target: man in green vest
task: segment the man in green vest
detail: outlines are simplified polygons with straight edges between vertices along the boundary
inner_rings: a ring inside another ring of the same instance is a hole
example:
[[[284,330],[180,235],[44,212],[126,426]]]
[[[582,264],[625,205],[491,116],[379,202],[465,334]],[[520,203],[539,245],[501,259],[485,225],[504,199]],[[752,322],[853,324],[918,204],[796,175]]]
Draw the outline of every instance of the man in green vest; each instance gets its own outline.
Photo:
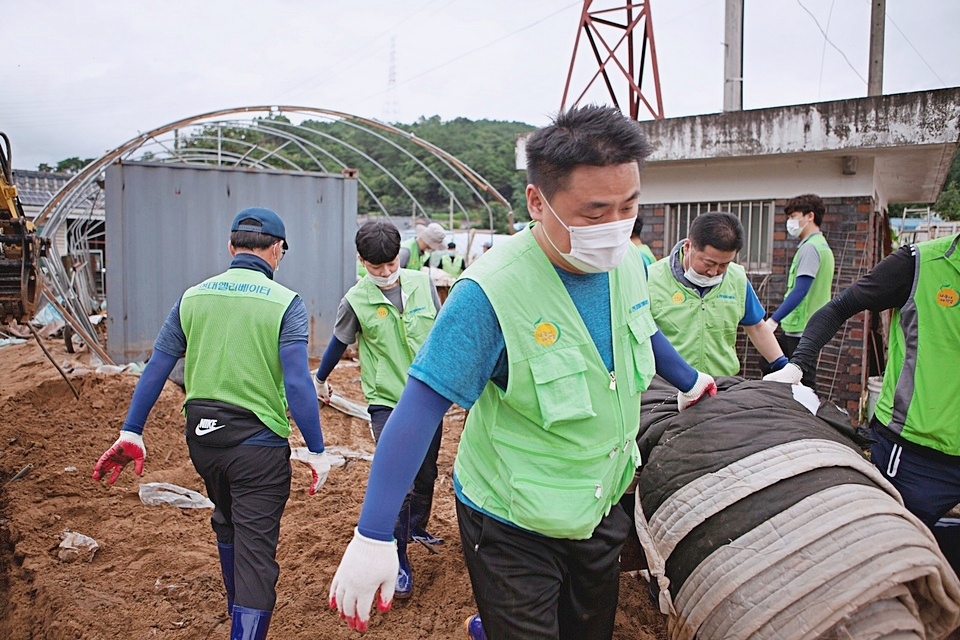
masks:
[[[398,257],[400,268],[418,271],[424,266],[428,266],[431,251],[440,251],[444,249],[444,240],[446,233],[442,226],[437,223],[430,223],[429,225],[416,225],[416,236],[401,243]]]
[[[312,496],[326,480],[329,469],[307,357],[308,315],[301,297],[272,279],[288,247],[283,221],[271,210],[255,206],[238,212],[231,227],[229,250],[233,259],[228,270],[188,289],[170,312],[155,342],[153,351],[137,385],[118,441],[103,454],[94,467],[93,478],[98,480],[108,472],[111,485],[130,461],[141,476],[146,453],[141,433],[149,413],[179,358],[184,357],[186,436],[190,457],[215,507],[211,521],[216,537],[231,624],[230,640],[264,640],[275,603],[279,567],[275,559],[281,518],[289,495],[291,481],[288,406],[308,447],[304,460],[311,468],[313,479],[308,491]]]
[[[780,341],[783,351],[789,359],[799,342],[808,321],[813,314],[830,300],[834,268],[834,256],[821,230],[825,209],[822,199],[815,194],[806,194],[790,199],[784,208],[787,218],[786,229],[789,236],[800,239],[798,248],[793,258],[788,275],[787,288],[783,301],[767,320],[768,326],[775,331],[778,325],[785,332]],[[815,376],[805,375],[803,385],[816,389]],[[761,361],[761,367],[766,374],[769,370]]]
[[[440,303],[437,291],[427,273],[401,268],[399,264],[400,236],[395,226],[383,220],[370,220],[360,227],[355,238],[358,255],[367,273],[346,294],[340,303],[333,335],[325,351],[315,377],[317,396],[322,402],[329,403],[331,391],[327,379],[349,345],[357,341],[360,360],[361,385],[368,407],[373,438],[378,443],[386,421],[396,406],[407,380],[407,371],[433,325]],[[428,544],[442,544],[443,540],[428,533],[425,528],[431,512],[435,482],[438,475],[437,460],[441,443],[442,415],[431,423],[433,435],[429,449],[405,498],[393,530],[399,567],[396,574],[395,597],[402,599],[411,597],[413,592],[413,575],[407,552],[407,543],[412,538]]]
[[[456,252],[456,245],[453,241],[447,244],[447,253],[441,257],[439,264],[441,269],[455,279],[462,274],[466,267],[463,257]]]
[[[656,262],[656,257],[648,245],[643,242],[642,237],[642,231],[644,226],[644,222],[642,216],[638,215],[631,234],[631,241],[640,253],[643,260],[644,264],[648,266]]]
[[[960,501],[960,377],[957,373],[960,349],[960,235],[954,235],[899,248],[813,315],[788,365],[763,379],[798,384],[802,375],[815,373],[819,352],[849,318],[867,309],[877,312],[893,308],[883,384],[870,425],[872,439],[871,460],[900,493],[906,507],[932,529],[954,570],[960,573],[960,535],[956,526],[933,526]]]
[[[669,256],[650,266],[648,273],[652,311],[658,327],[689,364],[714,376],[733,376],[740,372],[740,363],[736,351],[737,327],[742,326],[753,344],[774,370],[779,370],[787,361],[772,331],[764,321],[765,312],[743,268],[733,261],[743,245],[743,227],[737,216],[727,212],[709,212],[697,216],[691,224],[687,238],[677,242]]]
[[[717,391],[713,379],[689,366],[657,329],[651,313],[642,261],[629,242],[640,198],[640,168],[651,148],[638,123],[613,108],[592,105],[572,108],[528,138],[526,202],[533,224],[485,253],[456,281],[434,328],[412,364],[406,387],[384,430],[372,467],[360,520],[331,585],[330,601],[351,628],[366,630],[374,597],[381,613],[391,607],[397,563],[391,531],[406,490],[434,435],[430,428],[454,402],[469,409],[454,466],[453,482],[462,547],[480,616],[469,619],[472,637],[506,638],[612,638],[619,588],[619,554],[634,524],[619,502],[631,483],[640,460],[635,439],[639,429],[640,394],[657,373],[679,389],[677,400],[681,410]]]

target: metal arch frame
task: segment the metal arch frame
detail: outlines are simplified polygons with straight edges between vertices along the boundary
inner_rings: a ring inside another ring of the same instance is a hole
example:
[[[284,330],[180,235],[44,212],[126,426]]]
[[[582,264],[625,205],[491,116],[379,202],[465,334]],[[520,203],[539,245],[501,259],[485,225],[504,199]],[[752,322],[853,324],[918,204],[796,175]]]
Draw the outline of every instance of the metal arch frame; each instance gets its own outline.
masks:
[[[266,105],[217,110],[178,120],[138,135],[93,161],[68,181],[43,208],[35,221],[41,237],[53,238],[69,218],[77,218],[78,211],[88,210],[81,218],[92,218],[92,209],[84,206],[89,199],[101,197],[103,171],[112,163],[129,157],[139,150],[148,151],[152,145],[163,151],[159,162],[181,161],[210,163],[209,153],[216,153],[217,164],[221,164],[225,156],[236,165],[273,170],[285,170],[264,161],[272,157],[276,163],[285,163],[289,170],[302,172],[308,170],[273,150],[265,156],[258,158],[252,152],[260,145],[231,137],[230,142],[249,146],[245,153],[224,152],[220,145],[214,150],[191,148],[186,155],[170,145],[166,135],[184,128],[216,125],[219,129],[230,122],[217,120],[245,114],[295,114],[305,116],[315,115],[359,129],[394,147],[413,160],[446,191],[462,213],[469,218],[466,208],[447,183],[451,179],[462,182],[486,209],[492,225],[493,212],[490,199],[506,207],[508,218],[512,218],[512,209],[509,202],[475,170],[444,150],[414,135],[386,123],[338,111],[312,107]],[[42,284],[39,292],[54,305],[68,323],[106,363],[110,359],[99,345],[94,328],[87,317],[91,301],[81,301],[56,247],[51,245],[47,258],[41,260]],[[322,171],[327,172],[316,152],[345,167],[349,166],[330,151],[290,130],[301,129],[320,136],[354,152],[380,170],[402,189],[424,216],[426,210],[405,185],[382,164],[362,150],[320,130],[291,123],[275,128],[270,121],[255,118],[251,121],[232,120],[234,126],[256,129],[286,139],[282,146],[292,143],[302,150]],[[454,177],[444,179],[390,136],[399,137],[427,151],[451,171]],[[367,184],[357,179],[379,209],[389,217],[389,213]]]
[[[599,68],[587,82],[581,94],[572,102],[571,106],[577,105],[598,78],[602,76],[611,99],[616,107],[621,108],[607,69],[611,60],[628,82],[629,115],[633,120],[638,120],[641,101],[655,119],[663,119],[664,115],[653,27],[649,0],[628,0],[623,6],[591,11],[592,0],[584,0],[580,21],[561,102],[561,111],[565,109],[570,91],[572,77],[581,40],[581,34],[585,34]],[[656,107],[650,104],[641,89],[648,48],[652,67]],[[598,28],[598,24],[624,31],[614,46],[610,47]],[[639,47],[640,58],[638,68],[635,64],[635,33],[640,23],[645,20],[642,30],[643,35]],[[627,44],[627,68],[615,55],[625,40]],[[604,15],[625,10],[625,22],[621,24],[613,21]],[[597,39],[605,51],[603,57],[597,45]]]

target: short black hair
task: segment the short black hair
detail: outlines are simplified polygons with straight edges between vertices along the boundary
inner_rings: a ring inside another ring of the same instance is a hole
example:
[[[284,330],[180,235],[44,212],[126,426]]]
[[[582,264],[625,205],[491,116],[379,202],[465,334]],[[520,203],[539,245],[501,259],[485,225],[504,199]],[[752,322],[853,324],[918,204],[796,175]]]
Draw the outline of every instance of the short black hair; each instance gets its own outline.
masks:
[[[357,251],[361,258],[371,264],[377,265],[391,262],[399,255],[400,243],[400,233],[392,223],[381,220],[371,220],[364,223],[356,233],[355,240]]]
[[[729,212],[711,211],[697,216],[691,224],[687,237],[697,250],[702,250],[708,245],[720,251],[740,251],[743,245],[744,230],[742,224],[737,216]]]
[[[640,238],[644,225],[643,217],[640,215],[638,215],[635,220],[631,234],[631,237],[636,238]]]
[[[278,237],[253,231],[232,231],[230,237],[230,242],[233,247],[237,249],[247,249],[256,250],[265,249],[284,239]],[[259,227],[262,226],[259,221],[251,218],[244,218],[239,224]]]
[[[600,167],[626,164],[636,162],[639,169],[653,150],[638,122],[627,117],[614,107],[597,105],[587,105],[580,107],[573,107],[558,114],[553,123],[536,130],[526,142],[527,174],[528,183],[537,185],[547,198],[565,187],[570,174],[577,166],[593,166]]]
[[[784,213],[788,216],[794,212],[800,212],[804,214],[808,212],[813,212],[814,216],[814,221],[817,226],[821,226],[825,213],[825,207],[822,199],[818,196],[814,194],[804,194],[790,199],[784,207]]]

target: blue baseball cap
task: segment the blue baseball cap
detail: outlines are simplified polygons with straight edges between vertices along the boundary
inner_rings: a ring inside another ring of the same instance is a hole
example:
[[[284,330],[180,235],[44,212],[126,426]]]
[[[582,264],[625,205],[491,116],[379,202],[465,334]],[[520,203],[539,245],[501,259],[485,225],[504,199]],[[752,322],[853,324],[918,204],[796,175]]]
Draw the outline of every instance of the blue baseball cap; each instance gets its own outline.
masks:
[[[272,210],[260,207],[250,207],[239,212],[235,217],[231,227],[231,231],[248,231],[273,236],[283,240],[283,247],[285,251],[289,248],[285,238],[285,227],[283,222],[277,214]],[[258,225],[240,223],[245,220],[256,220]]]

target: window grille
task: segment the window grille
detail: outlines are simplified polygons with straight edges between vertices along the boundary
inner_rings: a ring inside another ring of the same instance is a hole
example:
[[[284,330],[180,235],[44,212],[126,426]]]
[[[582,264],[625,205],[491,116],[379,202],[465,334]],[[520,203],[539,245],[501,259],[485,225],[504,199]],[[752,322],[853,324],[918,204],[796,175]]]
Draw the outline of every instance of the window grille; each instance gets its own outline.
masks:
[[[767,274],[771,273],[773,243],[774,205],[773,201],[744,201],[735,202],[686,203],[667,205],[665,209],[665,253],[669,253],[678,241],[686,237],[692,220],[698,215],[711,211],[726,211],[738,216],[744,228],[744,245],[735,259],[750,274]]]

